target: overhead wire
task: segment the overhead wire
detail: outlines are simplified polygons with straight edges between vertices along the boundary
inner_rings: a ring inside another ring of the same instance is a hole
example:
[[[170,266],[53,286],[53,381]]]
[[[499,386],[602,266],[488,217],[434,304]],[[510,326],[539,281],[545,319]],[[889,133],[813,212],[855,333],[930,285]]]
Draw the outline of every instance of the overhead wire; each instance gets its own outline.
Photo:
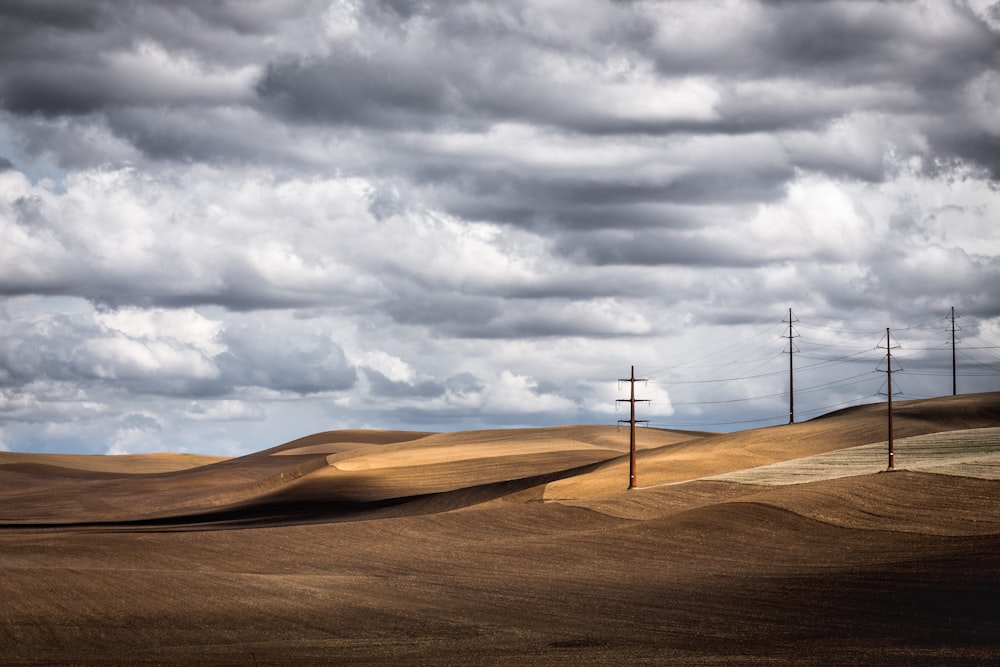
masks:
[[[884,340],[886,331],[882,329],[853,329],[817,326],[795,320],[794,328],[850,336],[846,341],[830,341],[811,335],[779,335],[794,346],[791,353],[787,345],[784,352],[776,353],[770,342],[745,347],[767,333],[783,331],[788,324],[787,319],[745,334],[731,344],[677,365],[653,367],[644,373],[651,383],[671,388],[679,400],[651,403],[652,407],[668,405],[674,408],[736,404],[771,400],[788,395],[788,390],[733,397],[727,390],[730,383],[783,376],[791,372],[807,374],[825,368],[855,366],[872,361],[863,357],[881,348],[881,342],[871,346],[872,339],[879,337]],[[914,324],[897,327],[890,332],[896,351],[894,357],[926,359],[925,353],[946,351],[951,347],[951,341],[942,339],[936,346],[921,345],[946,332],[939,317]],[[873,370],[795,388],[796,396],[838,391],[864,384],[879,368]],[[696,426],[728,426],[753,424],[784,419],[786,415],[769,417],[711,422],[704,420],[689,422],[669,420],[671,427]],[[982,350],[989,363],[962,351],[962,357],[992,371],[1000,359],[991,355],[988,350],[1000,350],[1000,346],[981,338],[984,345],[965,349]],[[853,404],[878,395],[878,391],[866,395],[861,393],[845,401],[826,406],[795,409],[798,416],[821,413],[845,405]],[[787,354],[814,362],[795,367],[793,372],[787,368],[757,372]],[[950,375],[950,371],[922,369],[906,370],[900,367],[892,371],[910,375],[939,377]],[[682,388],[704,387],[703,391],[684,398]],[[961,377],[981,377],[995,374],[971,372],[967,367]],[[845,355],[822,355],[822,350],[845,350]],[[712,372],[726,371],[722,378]],[[683,371],[698,371],[685,377]],[[911,391],[900,395],[919,396]]]
[[[698,357],[691,358],[686,362],[671,366],[648,367],[644,369],[643,373],[647,378],[652,379],[669,372],[675,372],[679,369],[700,368],[706,367],[715,368],[719,364],[708,364],[702,365],[698,363],[718,356],[742,345],[748,341],[774,330],[777,324],[771,324],[766,327],[749,333],[738,340],[727,346],[707,353]],[[762,347],[754,348],[759,351],[767,348]],[[688,355],[680,355],[685,357]]]

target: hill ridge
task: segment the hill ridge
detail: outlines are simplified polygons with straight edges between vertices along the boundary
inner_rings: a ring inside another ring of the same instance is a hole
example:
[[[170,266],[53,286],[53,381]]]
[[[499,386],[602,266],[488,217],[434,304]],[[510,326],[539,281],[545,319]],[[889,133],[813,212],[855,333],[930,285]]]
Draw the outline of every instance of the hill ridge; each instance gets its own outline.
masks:
[[[124,460],[104,467],[91,459],[84,468],[73,469],[74,457],[0,453],[0,524],[30,524],[143,520],[234,511],[251,512],[280,504],[370,504],[374,508],[392,502],[525,479],[540,479],[537,495],[545,500],[610,498],[622,503],[629,435],[615,426],[570,425],[544,428],[487,430],[447,433],[352,430],[317,433],[241,457],[209,461],[204,465],[140,474],[123,470]],[[884,425],[884,409],[874,404],[806,422],[724,434],[648,429],[638,431],[639,492],[662,485],[704,479],[763,483],[763,475],[811,463],[819,467],[862,454],[876,456]],[[1000,425],[1000,393],[901,402],[895,413],[901,466],[911,446],[950,440],[933,434],[957,430],[986,439],[978,458],[942,463],[952,474],[997,469],[996,454],[1000,441],[993,429]],[[137,464],[155,459],[135,458]]]

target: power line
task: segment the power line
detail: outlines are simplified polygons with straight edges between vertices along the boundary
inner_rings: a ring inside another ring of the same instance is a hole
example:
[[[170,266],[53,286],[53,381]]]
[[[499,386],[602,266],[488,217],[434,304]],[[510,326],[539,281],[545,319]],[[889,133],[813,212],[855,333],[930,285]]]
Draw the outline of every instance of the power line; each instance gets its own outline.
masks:
[[[779,420],[774,416],[708,422],[700,416],[685,421],[682,415],[697,412],[699,407],[748,405],[756,401],[773,409],[775,399],[788,395],[788,424],[807,416],[863,400],[869,396],[863,391],[872,372],[842,372],[871,360],[873,355],[870,340],[878,331],[844,325],[820,326],[799,320],[790,307],[781,322],[745,334],[730,344],[701,354],[673,367],[660,366],[646,375],[669,391],[670,400],[661,405],[680,409],[676,421],[670,419],[672,427],[692,427],[750,425]],[[951,369],[953,394],[957,394],[957,378],[995,377],[1000,371],[999,345],[982,337],[967,336],[970,344],[959,345],[958,324],[954,324],[954,343],[938,337],[944,328],[942,319],[950,319],[954,310],[948,315],[885,330],[886,337],[874,349],[885,349],[888,367],[876,371],[887,373],[882,387],[869,395],[876,396],[887,390],[891,397],[920,395],[921,387],[904,390],[893,386],[890,371],[920,377],[942,377],[946,374],[944,354],[951,344],[953,355]],[[825,406],[815,406],[816,396],[824,392],[842,396],[856,392],[853,398]],[[770,331],[789,342],[782,351],[760,339]],[[788,373],[787,392],[779,389],[774,380]],[[912,360],[913,370],[903,370],[895,357]],[[760,389],[749,396],[740,391],[745,382]],[[788,358],[784,372],[774,363],[786,354]],[[799,398],[806,398],[807,405],[795,405]]]

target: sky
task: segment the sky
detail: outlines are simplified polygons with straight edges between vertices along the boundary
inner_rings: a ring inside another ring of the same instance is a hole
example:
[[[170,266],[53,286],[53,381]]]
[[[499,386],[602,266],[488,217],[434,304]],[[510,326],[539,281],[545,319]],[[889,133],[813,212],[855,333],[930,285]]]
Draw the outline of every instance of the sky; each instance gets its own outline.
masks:
[[[952,394],[951,308],[955,307],[957,391],[1000,391],[1000,3],[989,0],[518,0],[492,1],[324,0],[0,0],[0,450],[113,454],[169,451],[239,456],[326,429],[363,428],[441,431],[583,423],[614,424],[628,416],[629,376],[635,366],[637,417],[656,427],[728,431],[803,420],[846,405],[886,400],[889,376],[899,398]]]

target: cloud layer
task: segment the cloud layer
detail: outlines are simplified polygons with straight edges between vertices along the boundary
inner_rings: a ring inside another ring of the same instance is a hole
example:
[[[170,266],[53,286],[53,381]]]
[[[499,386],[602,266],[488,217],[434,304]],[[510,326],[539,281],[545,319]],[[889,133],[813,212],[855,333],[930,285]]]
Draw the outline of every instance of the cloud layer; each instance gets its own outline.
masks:
[[[1000,269],[1000,2],[967,1],[477,2],[338,1],[89,3],[8,1],[0,12],[0,443],[7,448],[122,452],[180,447],[205,452],[245,452],[320,429],[358,426],[443,429],[615,420],[616,382],[633,363],[657,378],[646,387],[654,423],[747,426],[782,413],[782,319],[792,307],[799,321],[828,333],[800,341],[828,349],[862,330],[871,350],[887,325],[907,330],[918,367],[936,367],[924,326],[941,342],[953,304],[985,355],[963,359],[969,389],[996,389]],[[814,409],[873,397],[877,384],[838,385],[859,369],[835,362],[815,369]],[[729,350],[700,370],[686,367],[707,345]],[[938,380],[914,374],[910,392],[936,394]],[[704,371],[714,393],[694,391],[693,378]],[[760,354],[765,374],[739,364]]]

